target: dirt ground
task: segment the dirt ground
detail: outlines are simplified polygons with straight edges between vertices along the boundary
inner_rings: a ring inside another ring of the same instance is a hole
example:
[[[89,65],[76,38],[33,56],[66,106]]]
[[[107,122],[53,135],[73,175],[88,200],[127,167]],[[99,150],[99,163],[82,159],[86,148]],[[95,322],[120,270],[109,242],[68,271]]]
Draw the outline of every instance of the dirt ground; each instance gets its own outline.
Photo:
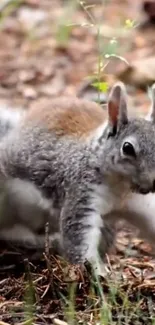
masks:
[[[143,9],[144,1],[140,0],[67,1],[53,0],[30,0],[12,1],[0,0],[0,106],[9,106],[13,108],[28,109],[34,105],[43,105],[54,97],[64,94],[69,96],[76,95],[94,100],[98,98],[98,88],[101,88],[100,100],[102,104],[106,103],[108,90],[116,80],[123,80],[127,85],[130,109],[134,112],[146,114],[150,104],[150,100],[148,96],[148,88],[155,80],[155,26],[154,21],[155,7]],[[101,279],[101,284],[112,316],[102,323],[99,318],[102,296],[93,282],[94,289],[90,291],[92,283],[92,277],[87,273],[83,275],[79,271],[66,266],[59,258],[46,256],[42,254],[40,260],[36,263],[29,262],[23,252],[12,251],[8,248],[1,246],[0,255],[0,325],[13,324],[55,324],[60,325],[73,324],[154,324],[155,314],[155,261],[152,248],[148,243],[136,237],[136,231],[124,225],[118,232],[117,245],[116,250],[107,258],[112,275],[109,281]],[[69,286],[76,283],[75,309],[69,304]],[[114,285],[116,301],[108,303],[111,281]],[[93,85],[94,81],[98,84],[97,88]],[[74,321],[70,318],[74,314]],[[68,323],[61,323],[62,319]]]

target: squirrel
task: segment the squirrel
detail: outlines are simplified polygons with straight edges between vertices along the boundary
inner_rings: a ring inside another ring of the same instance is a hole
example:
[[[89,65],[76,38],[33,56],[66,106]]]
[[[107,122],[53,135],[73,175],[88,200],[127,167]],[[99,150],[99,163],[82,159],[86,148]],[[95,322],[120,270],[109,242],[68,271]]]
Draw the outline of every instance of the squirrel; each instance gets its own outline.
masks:
[[[25,110],[23,109],[18,109],[20,108],[13,109],[10,107],[6,105],[2,105],[4,106],[0,106],[0,140],[5,136],[9,133],[8,132],[15,128],[20,122],[22,118],[23,118],[25,114]]]
[[[109,95],[107,107],[108,118],[106,122],[103,110],[98,104],[77,98],[63,98],[53,99],[49,107],[29,110],[17,125],[0,140],[0,172],[1,176],[0,205],[0,238],[22,240],[24,236],[33,241],[40,237],[41,242],[44,237],[43,230],[45,223],[49,221],[49,232],[54,234],[59,241],[62,254],[70,263],[83,265],[88,260],[97,270],[98,274],[105,274],[106,267],[102,258],[113,243],[115,232],[115,225],[119,219],[124,218],[135,225],[144,232],[152,233],[152,240],[155,234],[151,224],[153,217],[154,205],[149,212],[148,205],[153,203],[152,198],[155,191],[155,104],[153,108],[149,120],[142,118],[128,118],[126,89],[123,83],[118,82],[113,87]],[[6,210],[12,205],[12,216]],[[142,229],[145,224],[148,229]],[[151,222],[149,218],[149,213],[151,214]],[[38,209],[39,215],[35,213]]]

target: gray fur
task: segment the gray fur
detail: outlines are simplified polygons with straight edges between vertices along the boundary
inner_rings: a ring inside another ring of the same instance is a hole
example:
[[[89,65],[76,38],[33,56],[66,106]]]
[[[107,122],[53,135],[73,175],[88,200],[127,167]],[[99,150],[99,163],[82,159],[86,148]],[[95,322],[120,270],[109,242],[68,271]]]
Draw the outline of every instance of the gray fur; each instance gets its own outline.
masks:
[[[34,184],[27,181],[16,178],[6,181],[0,181],[0,239],[9,241],[16,245],[32,249],[45,248],[45,224],[49,219],[52,220],[52,233],[49,233],[49,244],[53,251],[60,254],[60,235],[57,234],[58,228],[57,215],[58,211],[51,206],[50,200],[45,199],[41,192],[34,185]],[[24,109],[12,109],[7,106],[0,107],[0,141],[9,134],[9,132],[18,127],[22,121],[26,113]],[[37,223],[36,220],[36,215],[37,217]]]
[[[60,233],[60,245],[64,256],[72,263],[84,263],[87,259],[96,266],[99,273],[104,273],[104,266],[101,261],[101,256],[105,255],[114,238],[116,220],[123,216],[124,202],[131,191],[146,193],[155,192],[155,128],[154,123],[141,119],[128,119],[126,96],[123,85],[119,82],[113,89],[108,102],[109,118],[109,123],[106,127],[106,133],[104,126],[98,130],[86,141],[67,136],[57,137],[55,133],[50,132],[41,125],[25,126],[17,127],[4,138],[0,145],[0,166],[2,190],[0,194],[4,195],[6,189],[6,197],[12,201],[14,206],[18,206],[18,210],[8,224],[10,228],[15,224],[21,224],[35,233],[39,233],[45,221],[49,221],[50,227],[50,233]],[[132,143],[135,153],[135,157],[124,154],[122,145],[126,142]],[[4,239],[8,230],[3,218],[5,214],[2,209],[0,216],[1,232]],[[24,191],[25,185],[33,196],[26,194],[24,199]],[[17,205],[21,198],[22,206]],[[5,209],[6,203],[1,205]]]
[[[151,98],[151,106],[148,116],[147,115],[146,119],[152,121],[154,124],[155,120],[155,82],[152,86],[150,92],[149,90],[149,94]]]

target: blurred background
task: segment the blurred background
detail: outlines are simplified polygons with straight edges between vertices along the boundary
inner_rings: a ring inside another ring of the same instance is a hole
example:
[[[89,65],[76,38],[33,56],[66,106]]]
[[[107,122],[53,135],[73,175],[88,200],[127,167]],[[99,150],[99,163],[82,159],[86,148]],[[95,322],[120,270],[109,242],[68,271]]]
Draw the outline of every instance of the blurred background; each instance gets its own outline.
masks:
[[[31,107],[31,105],[41,105],[52,98],[64,94],[69,96],[75,95],[93,100],[100,100],[103,104],[106,102],[108,90],[116,80],[120,79],[126,83],[128,87],[130,106],[138,111],[147,112],[149,100],[147,94],[148,88],[155,80],[155,59],[154,55],[155,45],[155,1],[134,0],[89,0],[83,1],[75,0],[0,0],[0,105],[7,105],[17,107]]]

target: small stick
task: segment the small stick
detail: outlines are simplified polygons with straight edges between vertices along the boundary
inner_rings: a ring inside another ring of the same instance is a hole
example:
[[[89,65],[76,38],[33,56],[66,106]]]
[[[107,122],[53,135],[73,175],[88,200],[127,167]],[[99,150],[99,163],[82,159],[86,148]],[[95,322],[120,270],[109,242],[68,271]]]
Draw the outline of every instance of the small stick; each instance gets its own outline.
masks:
[[[45,225],[45,253],[48,258],[50,254],[49,253],[49,223],[48,221]]]
[[[68,325],[68,323],[64,321],[60,320],[56,318],[53,319],[53,324],[56,325]]]

